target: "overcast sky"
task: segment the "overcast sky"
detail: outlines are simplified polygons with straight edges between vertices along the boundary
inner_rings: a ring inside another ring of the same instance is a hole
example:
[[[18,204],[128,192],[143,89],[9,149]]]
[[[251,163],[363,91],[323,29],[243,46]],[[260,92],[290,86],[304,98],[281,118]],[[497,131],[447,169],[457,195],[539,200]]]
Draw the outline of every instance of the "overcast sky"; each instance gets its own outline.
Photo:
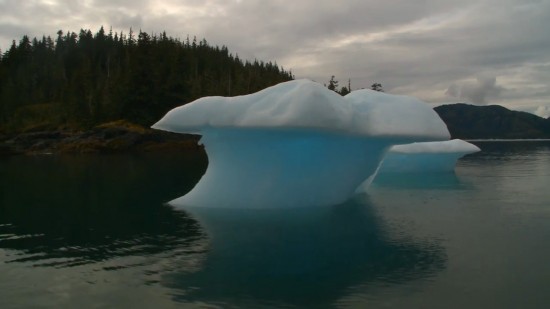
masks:
[[[384,1],[358,0],[342,1],[304,0],[72,0],[0,0],[0,47],[4,52],[14,39],[19,40],[23,34],[40,37],[44,34],[55,37],[58,30],[78,32],[82,27],[96,32],[100,26],[127,33],[130,27],[150,33],[158,33],[165,30],[169,36],[184,38],[188,35],[206,39],[211,45],[225,45],[241,58],[275,61],[299,78],[308,78],[326,84],[332,74],[345,86],[350,78],[352,89],[365,88],[376,82],[381,83],[387,92],[415,96],[435,105],[453,102],[466,102],[478,104],[500,104],[512,109],[530,111],[546,117],[550,116],[550,0],[472,0],[450,1],[424,0],[388,0]]]

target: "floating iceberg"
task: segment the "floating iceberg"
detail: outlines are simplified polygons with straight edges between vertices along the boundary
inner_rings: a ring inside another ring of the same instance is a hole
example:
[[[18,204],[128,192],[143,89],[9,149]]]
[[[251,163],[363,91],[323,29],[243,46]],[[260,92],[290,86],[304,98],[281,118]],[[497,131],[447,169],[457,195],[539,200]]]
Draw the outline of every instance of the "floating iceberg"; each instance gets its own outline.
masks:
[[[458,139],[448,141],[422,142],[392,146],[380,164],[376,172],[367,179],[357,190],[358,193],[366,191],[372,183],[381,186],[416,188],[452,187],[458,185],[458,180],[454,174],[454,170],[457,160],[465,155],[481,151],[478,147],[465,141]]]
[[[454,171],[457,160],[465,155],[481,151],[478,147],[465,141],[457,139],[447,141],[429,142],[423,142],[392,146],[382,162],[377,174],[394,173],[421,173],[450,172]]]
[[[250,95],[234,97],[205,97],[169,111],[153,128],[179,133],[202,134],[201,142],[204,146],[209,159],[209,165],[206,172],[194,188],[186,195],[169,203],[173,205],[244,208],[287,207],[339,204],[351,197],[357,188],[369,175],[373,174],[387,151],[392,145],[423,141],[449,140],[447,127],[431,107],[415,98],[391,95],[370,90],[357,90],[343,97],[317,83],[306,80],[296,80],[279,84]]]

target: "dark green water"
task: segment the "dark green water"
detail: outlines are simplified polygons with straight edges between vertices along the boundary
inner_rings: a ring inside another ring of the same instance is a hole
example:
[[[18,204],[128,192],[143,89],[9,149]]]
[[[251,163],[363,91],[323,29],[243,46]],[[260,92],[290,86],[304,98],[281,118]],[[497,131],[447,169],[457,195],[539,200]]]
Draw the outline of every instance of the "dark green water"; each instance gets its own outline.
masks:
[[[0,308],[195,308],[265,307],[334,308],[546,308],[550,302],[550,189],[550,142],[485,143],[478,143],[483,152],[461,159],[454,175],[431,177],[407,177],[375,183],[368,194],[342,205],[332,207],[277,210],[176,210],[164,203],[185,194],[203,174],[207,162],[201,157],[157,155],[137,156],[49,156],[0,158]]]

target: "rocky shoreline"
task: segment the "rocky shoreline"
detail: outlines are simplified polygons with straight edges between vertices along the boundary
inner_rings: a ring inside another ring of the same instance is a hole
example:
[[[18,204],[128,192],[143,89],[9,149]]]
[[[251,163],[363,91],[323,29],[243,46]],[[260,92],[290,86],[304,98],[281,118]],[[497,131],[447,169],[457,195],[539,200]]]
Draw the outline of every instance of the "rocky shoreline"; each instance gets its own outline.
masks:
[[[28,132],[15,134],[0,134],[0,156],[20,155],[57,154],[77,154],[94,153],[98,154],[111,153],[140,152],[158,152],[183,151],[188,152],[203,151],[203,147],[197,144],[200,136],[192,135],[176,134],[147,128],[121,120],[94,127],[90,130],[82,131],[59,130]]]

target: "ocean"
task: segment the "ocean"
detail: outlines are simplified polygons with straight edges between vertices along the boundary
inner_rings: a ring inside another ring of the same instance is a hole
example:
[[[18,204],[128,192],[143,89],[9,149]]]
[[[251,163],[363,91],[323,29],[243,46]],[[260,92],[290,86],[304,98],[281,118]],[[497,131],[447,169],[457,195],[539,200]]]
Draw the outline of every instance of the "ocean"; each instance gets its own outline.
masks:
[[[190,191],[207,167],[207,159],[201,155],[147,154],[140,155],[20,156],[0,158],[0,308],[390,308],[547,308],[550,300],[550,141],[474,141],[483,151],[459,159],[454,174],[432,175],[408,175],[374,182],[367,192],[343,204],[327,207],[259,210],[175,209],[166,203]]]

